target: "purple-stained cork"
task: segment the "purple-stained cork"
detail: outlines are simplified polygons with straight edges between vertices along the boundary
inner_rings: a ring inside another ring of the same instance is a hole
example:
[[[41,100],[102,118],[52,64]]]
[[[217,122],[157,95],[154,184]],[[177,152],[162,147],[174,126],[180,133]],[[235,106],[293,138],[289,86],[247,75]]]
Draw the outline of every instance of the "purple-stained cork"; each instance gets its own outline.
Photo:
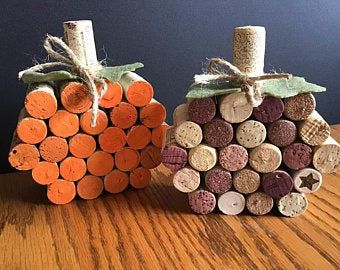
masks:
[[[268,137],[270,141],[270,142],[279,147],[283,147],[292,144],[295,140],[297,136],[297,130],[296,126],[292,121],[280,119],[270,124],[268,128]]]
[[[197,190],[193,192],[188,194],[190,208],[195,212],[199,214],[206,214],[211,213],[214,209],[216,205],[216,199],[214,194],[208,191],[204,190]]]
[[[282,156],[284,164],[291,169],[298,170],[307,167],[312,161],[313,155],[313,151],[311,147],[303,143],[295,143],[286,147],[283,151],[283,156]]]
[[[173,171],[176,171],[184,167],[187,163],[187,154],[186,150],[178,146],[172,145],[174,146],[166,146],[162,152],[162,161],[165,166]]]
[[[211,146],[214,147],[222,147],[228,145],[231,141],[233,137],[233,128],[231,124],[220,118],[216,118],[211,121],[205,124],[203,128],[203,133],[205,141]]]
[[[214,193],[221,194],[226,192],[231,188],[232,184],[232,177],[230,172],[220,167],[215,167],[207,172],[205,175],[205,182],[206,186],[210,191]]]
[[[219,155],[219,162],[222,167],[229,171],[236,171],[240,170],[245,167],[248,161],[248,155],[247,150],[243,147],[239,145],[235,144],[231,144],[221,149]]]
[[[190,102],[188,106],[188,113],[190,121],[194,122],[198,124],[203,124],[207,123],[213,119],[216,113],[216,105],[213,98],[203,98],[201,99],[195,99]]]
[[[253,109],[253,114],[256,119],[261,122],[265,123],[272,122],[277,120],[281,117],[284,110],[284,105],[282,100],[271,96],[266,96],[263,100],[261,104]]]
[[[276,171],[263,175],[262,180],[262,187],[265,193],[266,193],[275,199],[281,198],[282,197],[288,194],[293,188],[293,180],[291,176],[286,172],[281,170],[276,170]]]

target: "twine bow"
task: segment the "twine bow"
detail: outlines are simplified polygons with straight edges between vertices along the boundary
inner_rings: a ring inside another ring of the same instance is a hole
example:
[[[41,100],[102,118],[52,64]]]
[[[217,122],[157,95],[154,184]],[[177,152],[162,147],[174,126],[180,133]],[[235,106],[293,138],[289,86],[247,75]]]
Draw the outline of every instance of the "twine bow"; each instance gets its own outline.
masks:
[[[291,74],[283,73],[270,73],[257,76],[249,76],[246,74],[241,72],[237,67],[233,65],[229,62],[223,59],[219,58],[211,58],[206,65],[207,74],[195,75],[195,84],[207,84],[215,82],[230,82],[233,86],[241,88],[241,91],[245,92],[249,101],[254,108],[260,105],[262,101],[262,97],[260,89],[260,85],[255,82],[271,79],[285,78],[289,79],[293,76]]]
[[[40,71],[47,68],[52,68],[58,66],[63,66],[68,68],[76,75],[80,77],[86,86],[92,98],[92,108],[91,125],[92,127],[96,126],[97,117],[98,113],[98,108],[100,99],[104,96],[107,90],[107,85],[104,79],[96,76],[94,70],[95,67],[89,67],[81,63],[80,61],[73,51],[69,48],[67,44],[60,39],[60,38],[49,35],[47,35],[43,45],[47,53],[54,61],[46,63],[36,65],[23,71],[19,72],[19,80],[25,72],[32,71]],[[97,90],[96,84],[100,85],[100,91]]]

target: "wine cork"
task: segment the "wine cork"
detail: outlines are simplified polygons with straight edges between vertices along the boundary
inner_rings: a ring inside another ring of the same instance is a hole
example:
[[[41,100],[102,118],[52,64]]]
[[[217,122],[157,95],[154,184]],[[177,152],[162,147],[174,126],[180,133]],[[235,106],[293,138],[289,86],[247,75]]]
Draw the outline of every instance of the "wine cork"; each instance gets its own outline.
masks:
[[[318,190],[321,186],[322,182],[322,177],[321,173],[314,169],[310,168],[305,168],[295,172],[293,176],[294,188],[298,191],[302,193],[313,193]]]
[[[286,195],[292,191],[293,187],[293,180],[291,176],[285,171],[280,170],[276,170],[276,171],[263,175],[262,180],[262,187],[265,193],[276,199],[280,198]]]
[[[272,197],[265,193],[261,192],[256,192],[247,196],[246,201],[246,207],[250,213],[254,214],[255,215],[264,215],[270,212],[273,207],[274,203],[274,201]]]
[[[45,161],[40,161],[32,170],[32,177],[34,181],[41,185],[45,185],[50,184],[58,180],[59,174],[59,168],[57,163],[53,163]]]
[[[43,140],[44,140],[47,135],[47,127],[44,121],[39,119],[34,118],[29,116],[25,109],[23,108],[20,112],[16,129],[16,132],[18,137],[22,142],[30,144],[35,144],[39,143]]]
[[[308,206],[308,201],[306,196],[302,193],[300,193],[292,192],[281,198],[279,200],[277,203],[278,210],[285,216],[292,217],[296,217],[303,214],[306,210]]]
[[[215,147],[223,147],[229,144],[233,138],[233,129],[232,125],[224,120],[219,118],[216,118],[211,121],[205,124],[203,128],[203,136],[206,141],[210,146]]]
[[[162,145],[163,150],[165,146],[177,145],[177,143],[175,137],[175,128],[174,126],[170,126],[167,130],[165,135],[164,138]]]
[[[320,145],[325,142],[328,137],[330,136],[330,132],[331,132],[329,124],[324,120],[318,112],[314,111],[307,119],[301,122],[298,126],[298,132],[299,136],[302,140],[304,142],[309,145],[314,146]]]
[[[280,166],[282,159],[281,151],[278,147],[268,143],[263,143],[250,151],[249,158],[249,163],[252,168],[256,171],[262,173],[267,173],[271,172],[275,170]]]
[[[77,133],[77,134],[69,139],[69,150],[72,155],[79,158],[86,158],[93,154],[96,149],[96,141],[93,136],[87,134],[81,133]]]
[[[60,84],[60,100],[63,107],[68,111],[72,113],[83,113],[90,109],[92,105],[92,100],[91,95],[87,87],[84,83],[75,81],[66,81]]]
[[[59,204],[61,205],[66,204],[70,202],[75,198],[76,194],[76,188],[74,182],[71,182],[60,179],[57,180],[47,186],[47,196],[50,201],[55,204]]]
[[[314,148],[313,164],[316,169],[322,173],[331,173],[336,171],[340,166],[340,145],[331,137],[329,137],[323,144]]]
[[[162,161],[161,154],[161,149],[151,144],[150,144],[140,151],[140,165],[145,168],[147,169],[151,169],[155,168],[159,165],[160,165]]]
[[[196,213],[201,214],[206,214],[211,213],[214,209],[216,205],[216,199],[214,194],[208,191],[204,190],[197,190],[193,192],[188,194],[190,208]]]
[[[11,166],[16,169],[18,170],[27,171],[25,170],[30,170],[37,166],[39,161],[40,155],[38,150],[35,145],[32,145],[23,143],[19,143],[12,147],[11,146],[11,150],[8,155],[8,160]]]
[[[267,134],[265,126],[261,123],[257,121],[251,120],[247,120],[239,125],[236,131],[236,138],[239,144],[247,148],[253,148],[263,143],[265,139]]]
[[[268,128],[268,137],[270,141],[270,142],[279,147],[283,147],[292,144],[295,140],[297,136],[297,129],[295,125],[292,121],[280,119],[270,124]]]
[[[251,116],[253,109],[252,105],[250,103],[247,98],[246,94],[243,92],[239,92],[241,93],[234,93],[227,95],[222,96],[220,100],[219,105],[220,113],[223,119],[231,123],[240,123],[246,120]]]
[[[64,37],[67,44],[83,65],[90,66],[98,65],[93,29],[92,25],[92,21],[88,20],[80,20],[78,21],[69,21],[63,23],[64,31]]]
[[[282,100],[281,99],[270,96],[266,96],[263,100],[261,104],[253,109],[253,114],[256,119],[261,122],[266,123],[273,122],[277,120],[282,116],[284,109],[284,105]]]
[[[143,78],[137,74],[133,72],[125,72],[122,76],[119,81],[123,89],[124,93],[124,95],[127,101],[134,106],[138,107],[142,107],[148,105],[152,99],[154,94],[154,91],[152,85]]]
[[[237,215],[241,213],[244,210],[245,206],[245,200],[244,196],[240,193],[233,191],[229,191],[219,196],[218,201],[218,207],[221,212],[227,215]]]
[[[208,189],[213,193],[222,194],[226,192],[231,188],[232,184],[232,177],[230,172],[221,167],[217,166],[208,171],[205,175],[205,184]]]
[[[183,122],[189,120],[188,108],[188,104],[186,102],[185,104],[181,104],[175,108],[174,112],[173,113],[173,125],[176,126],[177,126]]]
[[[233,185],[236,190],[237,191],[244,194],[247,194],[255,192],[259,187],[260,185],[260,176],[258,173],[251,169],[247,168],[241,170],[234,173],[233,176]]]
[[[219,159],[220,165],[224,168],[229,171],[237,171],[243,169],[246,165],[248,161],[248,155],[247,150],[243,147],[239,145],[235,144],[231,144],[221,149],[219,155]]]
[[[284,115],[288,118],[295,121],[299,121],[307,119],[312,113],[315,109],[316,105],[316,102],[314,96],[310,93],[304,93],[295,96],[284,99]]]
[[[200,144],[202,140],[203,136],[201,127],[197,124],[193,122],[189,121],[186,121],[177,126],[174,132],[176,142],[181,146],[187,148],[192,148]]]
[[[162,157],[162,162],[165,166],[173,171],[176,171],[184,167],[187,163],[187,154],[186,150],[178,146],[172,145],[170,146],[166,146],[163,150],[161,155]]]
[[[139,118],[142,123],[149,128],[155,128],[159,126],[165,121],[166,117],[166,108],[160,103],[154,99],[152,99],[151,102],[146,105],[139,110]]]
[[[42,158],[47,161],[52,162],[59,162],[63,160],[67,156],[69,151],[68,146],[66,139],[60,137],[52,136],[48,136],[40,143],[39,147],[39,151]]]
[[[233,42],[233,63],[240,71],[249,75],[257,76],[263,73],[264,64],[265,48],[266,32],[264,27],[258,26],[246,26],[242,27],[237,27],[234,29]]]
[[[312,155],[313,155],[311,147],[303,143],[294,143],[284,148],[282,158],[285,165],[291,169],[298,170],[306,167],[311,163],[312,159]]]
[[[79,129],[79,119],[77,115],[78,114],[71,113],[65,110],[58,110],[49,120],[49,126],[50,130],[53,134],[54,135],[59,137],[66,138],[74,135],[78,133]]]
[[[164,139],[166,135],[167,131],[169,127],[169,125],[165,123],[163,123],[163,124],[157,127],[152,129],[151,136],[151,143],[156,146],[160,148],[164,147],[163,146]]]
[[[214,167],[217,161],[217,153],[216,149],[204,144],[201,144],[189,150],[188,157],[189,164],[195,169],[199,171],[207,171]]]
[[[185,167],[180,169],[173,175],[173,184],[175,188],[181,192],[186,193],[192,192],[196,190],[199,187],[200,183],[200,176],[199,172],[189,167]]]
[[[57,110],[57,100],[54,93],[54,89],[48,84],[32,84],[29,85],[25,99],[25,108],[29,115],[35,118],[40,119],[47,119],[51,117]]]
[[[203,124],[207,123],[213,119],[216,113],[216,107],[215,102],[213,98],[202,98],[200,99],[195,99],[191,101],[188,105],[188,113],[190,121],[194,122],[198,124]]]

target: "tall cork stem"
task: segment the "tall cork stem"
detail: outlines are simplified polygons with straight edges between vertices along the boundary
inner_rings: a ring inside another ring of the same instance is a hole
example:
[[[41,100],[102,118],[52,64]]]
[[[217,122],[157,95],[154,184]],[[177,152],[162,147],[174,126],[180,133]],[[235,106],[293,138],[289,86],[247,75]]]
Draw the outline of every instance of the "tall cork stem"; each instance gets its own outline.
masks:
[[[233,44],[233,65],[240,69],[240,71],[248,75],[255,76],[263,74],[264,64],[265,50],[266,32],[264,27],[258,26],[245,26],[243,27],[238,27],[234,29]]]
[[[75,54],[83,65],[95,67],[99,64],[97,58],[96,49],[93,30],[92,21],[88,20],[81,20],[77,21],[69,21],[63,23],[65,41],[70,48]]]

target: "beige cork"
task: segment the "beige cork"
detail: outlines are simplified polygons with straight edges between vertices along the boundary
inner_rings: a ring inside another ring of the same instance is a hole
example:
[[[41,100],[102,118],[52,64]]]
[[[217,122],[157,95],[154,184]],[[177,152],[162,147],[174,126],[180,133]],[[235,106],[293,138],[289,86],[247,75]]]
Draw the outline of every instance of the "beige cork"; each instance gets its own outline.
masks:
[[[313,113],[305,120],[301,122],[298,126],[298,132],[299,136],[302,140],[304,142],[309,145],[314,146],[320,145],[326,141],[326,140],[330,135],[331,130],[329,125],[322,117],[317,111],[313,111]]]
[[[97,58],[93,29],[92,22],[91,20],[80,20],[78,21],[72,21],[64,22],[63,24],[65,41],[70,48],[74,53],[82,64],[88,66],[95,66],[99,65]]]
[[[336,141],[331,137],[329,137],[322,145],[314,147],[314,149],[313,164],[316,169],[322,173],[331,173],[335,172],[339,167],[340,169],[340,146],[338,142]]]
[[[219,108],[222,118],[228,122],[233,123],[240,123],[246,120],[251,116],[253,109],[252,105],[250,103],[247,98],[246,94],[243,92],[239,93],[235,93],[227,95],[222,96],[219,101]]]
[[[267,173],[271,172],[275,170],[280,166],[282,159],[282,155],[280,149],[276,146],[272,144],[266,143],[264,143],[251,150],[249,154],[249,163],[252,168],[256,171],[262,173]]]
[[[233,185],[236,190],[241,193],[246,194],[252,193],[256,191],[259,188],[260,184],[260,175],[255,171],[249,168],[245,168],[238,171],[233,174]]]
[[[173,184],[175,188],[181,192],[187,193],[192,192],[198,188],[200,184],[200,176],[199,172],[189,167],[184,167],[177,171],[173,176]]]
[[[173,125],[176,126],[177,126],[183,122],[189,120],[188,109],[188,105],[186,102],[185,104],[181,104],[175,108],[174,112],[173,113]]]
[[[202,130],[200,126],[197,124],[193,122],[189,121],[185,121],[178,126],[176,128],[174,134],[175,132],[175,139],[178,144],[183,147],[188,148],[192,148],[200,144],[202,140],[203,136]]]
[[[239,68],[241,72],[251,75],[255,76],[263,74],[265,52],[266,32],[264,27],[258,26],[246,26],[242,27],[238,27],[234,29],[233,44],[233,65]]]
[[[239,144],[247,148],[253,148],[259,145],[264,142],[267,133],[266,130],[265,126],[260,122],[253,120],[247,120],[239,125],[236,131],[236,138]]]
[[[192,167],[198,171],[207,171],[213,168],[217,162],[217,152],[215,148],[209,146],[204,144],[201,144],[189,150],[188,159],[189,163]]]
[[[308,206],[308,204],[307,197],[302,193],[291,192],[280,199],[279,199],[277,203],[278,211],[279,209],[280,213],[286,216],[292,217],[296,217],[303,214],[306,210]]]
[[[310,168],[305,168],[295,172],[293,175],[294,188],[299,192],[304,193],[313,193],[318,190],[321,186],[322,182],[322,177],[321,173],[314,169]]]

